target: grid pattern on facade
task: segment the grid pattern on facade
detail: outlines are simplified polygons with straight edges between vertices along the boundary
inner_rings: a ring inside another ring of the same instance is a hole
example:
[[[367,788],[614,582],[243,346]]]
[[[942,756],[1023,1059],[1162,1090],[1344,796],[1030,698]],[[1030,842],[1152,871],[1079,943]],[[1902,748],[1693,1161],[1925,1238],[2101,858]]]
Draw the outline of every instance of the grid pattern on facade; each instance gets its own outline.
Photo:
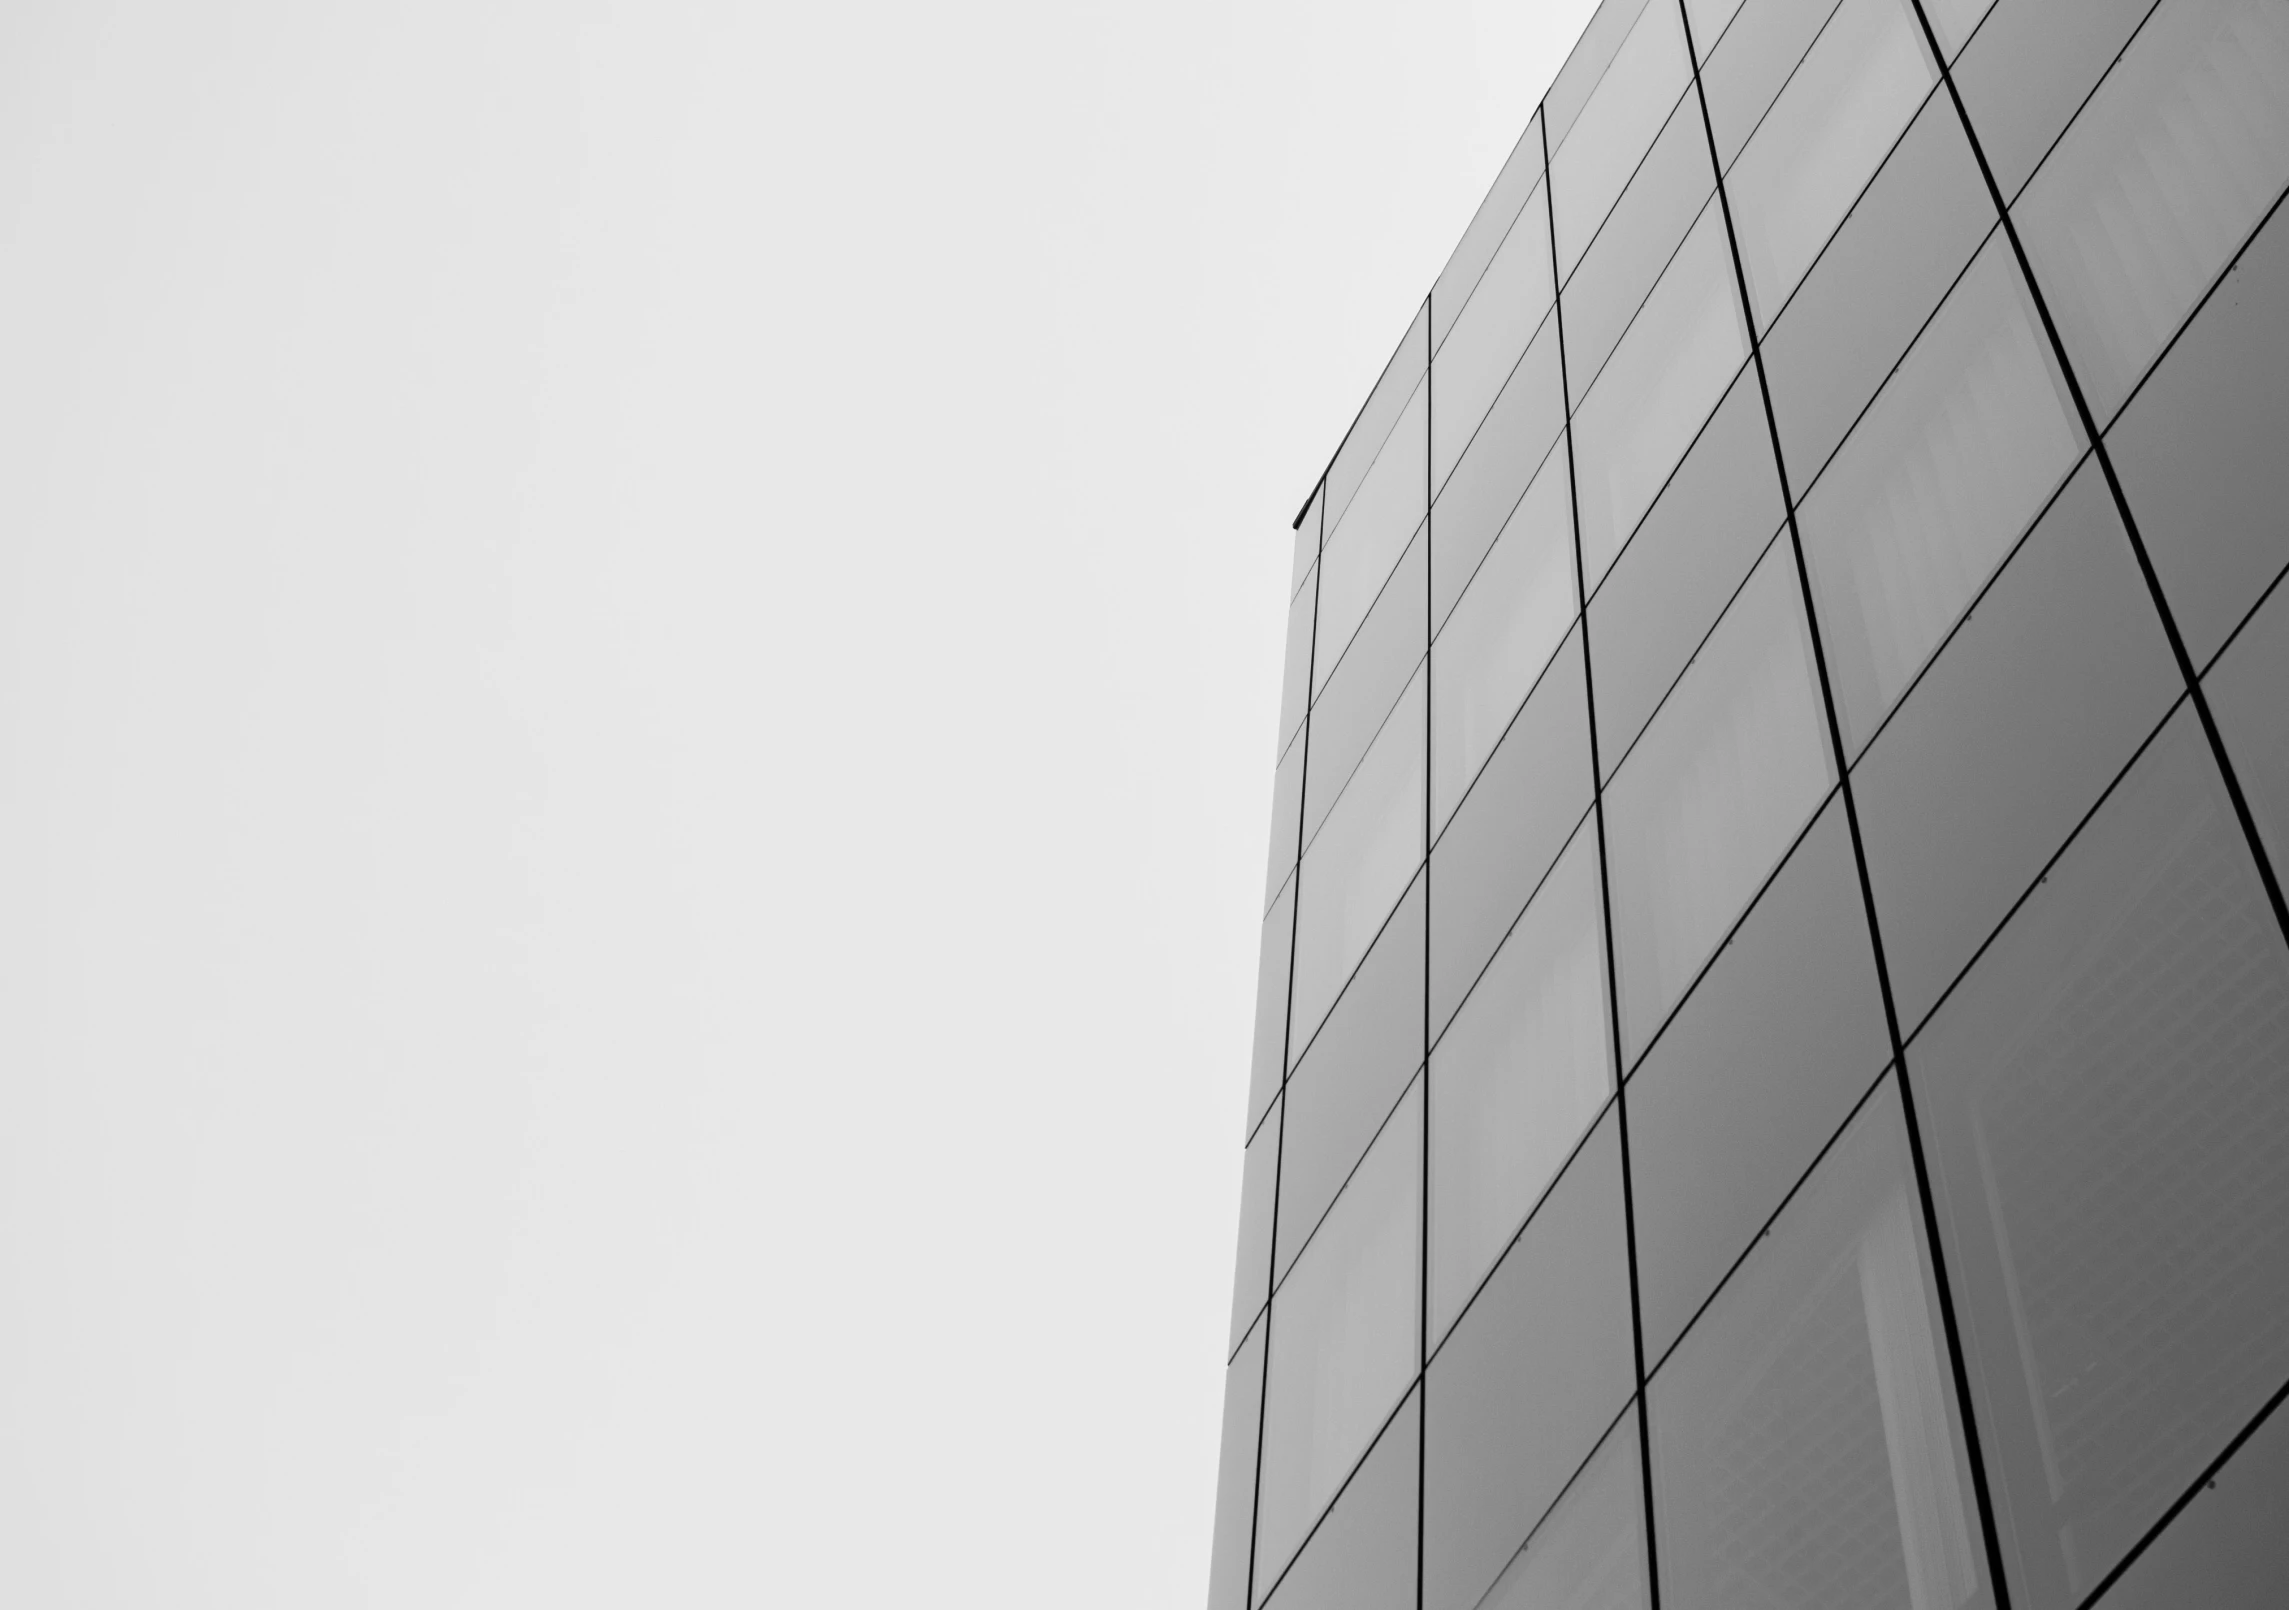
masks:
[[[2289,231],[2289,0],[1605,0],[1417,314],[1297,521],[1210,1597],[1211,1610],[1852,1604],[2045,1610],[2289,1600],[2289,1181],[2289,915],[2274,868],[2289,834]]]

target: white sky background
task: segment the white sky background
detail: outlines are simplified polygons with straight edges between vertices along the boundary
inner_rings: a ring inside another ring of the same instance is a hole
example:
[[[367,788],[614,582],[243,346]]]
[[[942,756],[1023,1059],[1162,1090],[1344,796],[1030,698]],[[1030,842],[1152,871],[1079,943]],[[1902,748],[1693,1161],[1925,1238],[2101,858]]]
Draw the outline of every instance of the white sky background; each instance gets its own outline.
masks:
[[[20,1606],[1197,1605],[1205,1583],[1291,518],[1589,11],[1587,2],[864,6],[13,4],[0,24],[0,1602]]]

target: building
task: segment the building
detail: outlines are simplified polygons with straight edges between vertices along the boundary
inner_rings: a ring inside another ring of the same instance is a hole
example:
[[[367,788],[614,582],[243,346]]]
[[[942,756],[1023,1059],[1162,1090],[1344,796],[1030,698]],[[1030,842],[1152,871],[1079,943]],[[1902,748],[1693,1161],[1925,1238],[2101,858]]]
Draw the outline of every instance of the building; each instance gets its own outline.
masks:
[[[2289,253],[2289,0],[1605,0],[1407,331],[1299,518],[1210,1599],[1212,1610],[1627,1606],[2141,1608],[2289,1604],[2289,1058]]]

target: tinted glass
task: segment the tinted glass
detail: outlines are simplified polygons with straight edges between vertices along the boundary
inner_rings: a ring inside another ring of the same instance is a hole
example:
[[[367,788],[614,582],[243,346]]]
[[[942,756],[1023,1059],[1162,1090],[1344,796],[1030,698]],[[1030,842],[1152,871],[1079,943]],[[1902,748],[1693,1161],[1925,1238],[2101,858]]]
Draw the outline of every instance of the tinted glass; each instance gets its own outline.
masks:
[[[2289,1531],[2280,1521],[2289,1511],[2289,1415],[2277,1409],[2265,1423],[2099,1602],[2100,1610],[2176,1610],[2197,1605],[2206,1610],[2274,1610],[2289,1597]]]
[[[1823,640],[1848,753],[1856,753],[2075,462],[2081,439],[2005,238],[1994,235],[1804,501],[1799,520],[1822,617]]]
[[[1288,1085],[1286,1141],[1279,1174],[1278,1275],[1282,1278],[1390,1112],[1423,1058],[1424,885],[1419,875],[1302,1059]]]
[[[1696,38],[1707,53],[1703,84],[1720,169],[1729,167],[1837,5],[1835,0],[1746,0],[1721,38],[1711,44],[1696,18]]]
[[[1417,1495],[1420,1443],[1420,1392],[1410,1392],[1291,1567],[1273,1589],[1269,1603],[1276,1610],[1413,1610],[1415,1600]]]
[[[1841,799],[1832,796],[1822,816],[1634,1073],[1628,1085],[1638,1263],[1646,1357],[1657,1362],[1838,1128],[1890,1057],[1889,1038]]]
[[[1431,1178],[1431,1336],[1436,1343],[1557,1172],[1612,1088],[1596,834],[1582,828],[1508,936],[1433,1051],[1430,1070]]]
[[[1270,838],[1268,849],[1265,900],[1266,910],[1291,875],[1297,859],[1302,785],[1306,754],[1303,742],[1292,743],[1275,771]]]
[[[1564,312],[1570,391],[1578,404],[1712,192],[1714,181],[1697,99],[1686,95],[1679,103],[1566,287]]]
[[[1300,872],[1292,1014],[1297,1048],[1305,1044],[1419,866],[1423,855],[1426,716],[1422,674],[1419,669],[1304,857]]]
[[[1953,76],[1983,150],[2006,200],[2015,195],[2154,4],[2154,0],[1999,0],[1953,66]]]
[[[1641,1048],[1817,808],[1832,783],[1831,760],[1793,561],[1786,544],[1775,543],[1620,770],[1607,794],[1606,816],[1625,1061]]]
[[[1705,62],[1740,8],[1742,0],[1685,0],[1685,10],[1689,19],[1692,41],[1701,61]]]
[[[1307,709],[1316,590],[1310,583],[1316,578],[1316,570],[1306,575],[1306,584],[1291,599],[1287,621],[1279,728],[1282,751],[1293,744]]]
[[[1391,573],[1379,598],[1326,683],[1313,710],[1303,814],[1304,843],[1308,847],[1426,651],[1428,535],[1420,529]]]
[[[1594,669],[1600,762],[1609,776],[1710,630],[1785,517],[1767,422],[1755,373],[1744,369],[1639,530],[1611,568],[1591,605],[1589,640]]]
[[[1418,1359],[1421,1108],[1419,1083],[1367,1156],[1272,1303],[1257,1533],[1256,1577],[1260,1594],[1293,1557],[1306,1532],[1357,1462],[1412,1380]]]
[[[2289,13],[2275,0],[2172,0],[2143,28],[2013,208],[2026,250],[2095,418],[2106,421],[2289,182]]]
[[[1620,1412],[1634,1387],[1617,1123],[1609,1111],[1480,1293],[1431,1364],[1426,1397],[1423,1610],[1469,1610],[1491,1585]]]
[[[1651,1381],[1648,1396],[1663,1606],[1820,1605],[1961,1607],[1988,1604],[1979,1532],[1896,1087],[1890,1081],[1871,1099]]]
[[[1258,1426],[1263,1380],[1263,1327],[1253,1330],[1227,1368],[1225,1385],[1208,1601],[1209,1610],[1246,1610],[1248,1565],[1252,1539]]]
[[[1547,473],[1553,462],[1562,477],[1565,457],[1551,450],[1564,421],[1557,324],[1554,320],[1544,323],[1439,497],[1433,521],[1433,619],[1441,622],[1532,481]]]
[[[1323,542],[1331,540],[1400,414],[1415,393],[1428,365],[1429,309],[1420,309],[1346,436],[1326,474],[1323,510]]]
[[[1493,749],[1566,633],[1576,614],[1576,571],[1566,473],[1561,455],[1551,455],[1448,619],[1433,651],[1432,706],[1433,829],[1444,822]]]
[[[1857,802],[1868,866],[1903,1028],[1914,1026],[2174,703],[2183,685],[2096,463],[2089,460],[1982,599],[1856,768]]]
[[[1691,79],[1679,13],[1673,4],[1647,4],[1563,143],[1554,147],[1551,163],[1552,196],[1561,275],[1569,275]]]
[[[1508,235],[1530,191],[1536,191],[1544,172],[1540,111],[1535,112],[1437,280],[1431,296],[1431,335],[1434,352],[1443,342],[1498,247]]]
[[[1423,520],[1427,501],[1427,386],[1416,391],[1342,524],[1332,529],[1321,562],[1313,683],[1315,698],[1379,594],[1388,575]]]
[[[1564,144],[1589,95],[1596,89],[1646,5],[1646,0],[1603,0],[1557,74],[1544,101],[1543,114],[1548,124],[1548,140],[1552,151]]]
[[[2289,1374],[2289,1082],[2289,956],[2191,712],[2180,709],[1909,1048],[1922,1134],[1993,1488],[2016,1607],[2059,1610],[2078,1603]]]
[[[1266,1303],[1269,1293],[1273,1202],[1280,1162],[1281,1126],[1280,1101],[1275,1097],[1273,1112],[1257,1131],[1247,1147],[1243,1169],[1232,1313],[1227,1353],[1234,1352]]]
[[[1636,1407],[1630,1406],[1487,1594],[1479,1610],[1639,1610],[1648,1604],[1643,1528],[1643,1494]]]
[[[1995,223],[1994,210],[1952,105],[1945,96],[1932,96],[1765,339],[1763,350],[1783,452],[1794,485],[1809,485]]]
[[[2110,432],[2109,447],[2163,590],[2196,665],[2205,664],[2259,595],[2289,561],[2289,460],[2282,452],[2280,422],[2289,415],[2289,218],[2278,213],[2231,271]]]
[[[1551,264],[1546,213],[1538,186],[1511,228],[1456,322],[1454,337],[1440,352],[1432,367],[1432,485],[1443,484],[1550,307],[1552,298]]]
[[[1945,58],[1952,62],[1997,0],[1922,0],[1922,8],[1939,40]]]
[[[1702,214],[1587,396],[1574,423],[1585,584],[1594,590],[1604,571],[1655,497],[1748,355],[1722,216],[1712,208]]]
[[[1761,327],[1773,319],[1935,83],[1908,0],[1843,0],[1727,176],[1727,184],[1749,296]]]
[[[1591,804],[1587,711],[1578,631],[1569,637],[1441,836],[1431,862],[1430,1007],[1435,1038]]]
[[[2289,686],[2289,590],[2276,588],[2246,627],[2233,640],[2204,680],[2228,756],[2277,872],[2289,871],[2289,701],[2282,694]]]
[[[1293,883],[1277,898],[1260,931],[1258,980],[1247,1127],[1252,1134],[1276,1095],[1286,1071],[1286,1039],[1293,930],[1294,887]]]

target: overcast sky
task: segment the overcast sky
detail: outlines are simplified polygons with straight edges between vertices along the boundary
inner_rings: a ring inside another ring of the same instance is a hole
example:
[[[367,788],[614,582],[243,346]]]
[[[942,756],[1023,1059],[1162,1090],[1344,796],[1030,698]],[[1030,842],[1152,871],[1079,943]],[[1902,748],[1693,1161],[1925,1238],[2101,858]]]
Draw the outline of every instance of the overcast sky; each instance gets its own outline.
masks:
[[[1197,1605],[1205,1585],[1291,517],[1588,13],[1586,0],[698,7],[640,3],[15,4],[0,23],[0,1602],[20,1606]]]

